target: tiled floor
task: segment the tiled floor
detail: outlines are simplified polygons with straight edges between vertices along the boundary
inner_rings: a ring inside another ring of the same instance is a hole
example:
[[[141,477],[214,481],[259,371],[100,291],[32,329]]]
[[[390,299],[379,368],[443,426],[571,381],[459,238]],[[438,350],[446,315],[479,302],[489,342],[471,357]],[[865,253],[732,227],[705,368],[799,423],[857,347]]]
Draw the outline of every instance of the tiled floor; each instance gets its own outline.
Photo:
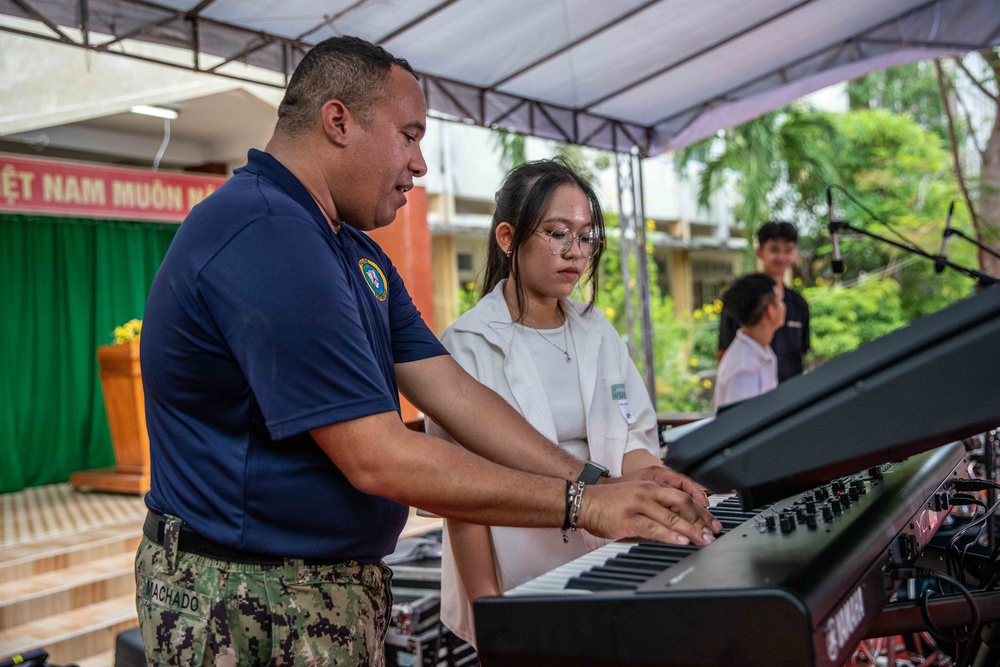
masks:
[[[29,542],[56,538],[67,534],[81,533],[131,519],[142,519],[146,510],[142,498],[138,496],[97,492],[78,492],[67,484],[56,484],[26,489],[16,493],[0,494],[0,551]]]

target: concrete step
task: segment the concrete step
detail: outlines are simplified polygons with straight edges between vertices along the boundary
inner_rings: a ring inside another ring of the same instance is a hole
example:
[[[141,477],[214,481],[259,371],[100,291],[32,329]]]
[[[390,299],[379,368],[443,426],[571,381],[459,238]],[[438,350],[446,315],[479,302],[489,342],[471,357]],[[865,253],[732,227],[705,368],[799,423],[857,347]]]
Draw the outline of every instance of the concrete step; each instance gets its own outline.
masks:
[[[72,663],[114,650],[117,633],[138,625],[134,595],[124,595],[118,597],[0,630],[0,656],[6,656],[41,648],[49,653],[49,661],[56,664]]]
[[[114,667],[115,661],[115,650],[105,651],[99,654],[83,659],[79,659],[74,662],[79,667]]]
[[[102,601],[135,593],[134,572],[134,553],[124,552],[118,554],[0,584],[0,631]]]
[[[89,530],[85,533],[73,533],[26,542],[5,548],[0,553],[0,584],[16,581],[43,573],[83,564],[95,560],[126,553],[135,553],[141,538],[141,520],[129,520]]]

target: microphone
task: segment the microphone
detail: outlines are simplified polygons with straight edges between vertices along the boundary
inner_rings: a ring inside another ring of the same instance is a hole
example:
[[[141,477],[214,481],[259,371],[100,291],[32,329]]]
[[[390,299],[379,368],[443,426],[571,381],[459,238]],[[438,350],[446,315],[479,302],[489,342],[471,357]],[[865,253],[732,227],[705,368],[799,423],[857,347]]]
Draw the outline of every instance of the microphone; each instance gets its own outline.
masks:
[[[947,242],[951,235],[951,224],[954,207],[954,201],[952,201],[949,207],[939,255],[935,260],[935,273],[942,273],[945,267]]]
[[[833,250],[832,263],[832,270],[834,274],[842,274],[844,271],[844,264],[841,257],[839,242],[839,227],[834,223],[833,214],[832,188],[828,187],[827,192],[828,218],[828,229],[831,237]]]

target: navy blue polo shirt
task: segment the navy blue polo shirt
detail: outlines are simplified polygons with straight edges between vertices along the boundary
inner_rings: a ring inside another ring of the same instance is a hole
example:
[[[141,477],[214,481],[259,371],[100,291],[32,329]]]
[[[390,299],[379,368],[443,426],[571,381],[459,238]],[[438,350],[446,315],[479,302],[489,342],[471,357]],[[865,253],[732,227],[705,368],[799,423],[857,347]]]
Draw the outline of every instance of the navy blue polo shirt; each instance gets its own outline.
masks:
[[[804,372],[803,357],[810,349],[809,309],[806,300],[799,294],[786,286],[783,299],[786,309],[786,319],[784,325],[776,331],[770,345],[777,359],[778,371],[778,381],[782,382]],[[725,351],[731,345],[740,326],[735,319],[724,313],[720,319],[719,340],[718,348]]]
[[[203,537],[236,549],[289,557],[342,559],[375,562],[391,551],[408,515],[406,506],[356,490],[309,435],[309,429],[399,409],[394,364],[448,354],[422,320],[393,264],[373,240],[346,224],[335,235],[310,195],[298,180],[271,155],[251,149],[248,164],[190,213],[178,232],[152,284],[144,316],[141,360],[151,452],[151,489],[145,499],[150,510],[178,516]]]

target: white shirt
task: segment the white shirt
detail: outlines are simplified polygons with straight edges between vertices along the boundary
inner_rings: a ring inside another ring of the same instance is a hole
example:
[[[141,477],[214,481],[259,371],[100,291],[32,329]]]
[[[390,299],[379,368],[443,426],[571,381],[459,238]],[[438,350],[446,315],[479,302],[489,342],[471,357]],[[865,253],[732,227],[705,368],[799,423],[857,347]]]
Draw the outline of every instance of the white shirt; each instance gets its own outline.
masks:
[[[568,334],[569,324],[564,324],[556,329],[537,329],[522,325],[515,325],[515,329],[527,348],[539,373],[552,412],[557,442],[561,448],[582,461],[591,459],[587,439],[586,418],[580,386],[579,367],[573,360],[577,355],[573,340]],[[565,360],[568,355],[571,361]]]
[[[579,392],[586,417],[586,431],[591,459],[609,468],[612,475],[621,475],[623,457],[629,451],[644,449],[659,457],[656,413],[642,379],[630,357],[624,343],[599,309],[586,310],[585,304],[564,299],[559,302],[566,317],[573,366],[577,367]],[[552,400],[518,326],[513,324],[502,292],[503,281],[447,330],[441,340],[464,370],[509,402],[536,430],[553,442],[559,442]],[[559,528],[518,528],[494,526],[490,528],[494,551],[494,565],[502,591],[519,585],[609,542],[581,530],[568,533],[571,542],[564,544]],[[458,636],[475,645],[472,608],[457,572],[446,528],[442,559],[441,621]],[[427,433],[448,439],[447,433],[431,420],[427,421]],[[562,354],[552,349],[563,363]]]
[[[719,364],[716,380],[713,402],[715,409],[765,393],[777,387],[777,360],[771,348],[762,346],[744,333],[742,329],[737,332],[733,342],[726,351]]]

